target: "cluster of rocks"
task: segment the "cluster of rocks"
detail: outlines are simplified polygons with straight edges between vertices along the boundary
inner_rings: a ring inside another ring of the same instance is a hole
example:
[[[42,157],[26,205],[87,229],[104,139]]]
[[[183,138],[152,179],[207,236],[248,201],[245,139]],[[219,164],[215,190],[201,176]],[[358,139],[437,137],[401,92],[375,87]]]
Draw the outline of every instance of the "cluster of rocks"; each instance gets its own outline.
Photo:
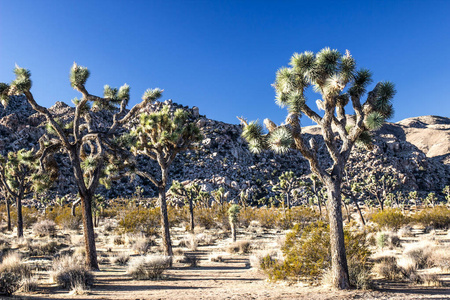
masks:
[[[207,191],[211,191],[223,186],[229,193],[229,200],[236,198],[243,191],[255,200],[273,196],[272,185],[284,171],[293,170],[298,177],[307,178],[310,174],[309,164],[298,152],[292,151],[280,156],[269,151],[258,154],[254,154],[249,151],[246,143],[241,136],[242,126],[213,120],[200,115],[197,107],[190,108],[167,100],[163,102],[157,102],[145,108],[144,112],[158,111],[164,104],[169,106],[171,111],[181,108],[190,112],[192,118],[202,130],[205,138],[197,148],[178,155],[171,168],[170,175],[171,180],[198,182]],[[450,165],[442,154],[438,157],[429,157],[407,138],[404,122],[397,124],[388,123],[374,135],[374,148],[369,151],[355,146],[348,165],[354,174],[380,171],[397,173],[402,182],[402,187],[405,191],[417,190],[421,193],[432,191],[441,191],[444,186],[449,184],[450,172]],[[0,106],[0,153],[5,154],[10,151],[16,151],[22,148],[37,148],[37,141],[44,132],[44,117],[35,113],[29,105],[24,97],[16,96],[11,98],[8,107]],[[144,196],[149,197],[156,196],[156,188],[147,180],[137,176],[132,180],[128,178],[122,178],[115,183],[112,189],[99,188],[99,192],[107,198],[130,197],[138,186],[142,187]],[[56,159],[60,166],[60,177],[51,192],[51,197],[71,194],[70,199],[77,194],[69,160],[64,154],[57,154]],[[325,169],[332,164],[316,126],[304,127],[304,133],[316,138],[319,151],[318,155]],[[74,108],[60,102],[48,109],[64,122],[70,121]],[[145,158],[139,158],[140,168],[150,171],[158,170],[158,166]],[[95,121],[100,126],[108,123],[111,112],[106,112]],[[444,117],[442,121],[450,124],[450,119]],[[450,130],[450,127],[445,127],[441,130]],[[450,150],[444,156],[450,155]]]

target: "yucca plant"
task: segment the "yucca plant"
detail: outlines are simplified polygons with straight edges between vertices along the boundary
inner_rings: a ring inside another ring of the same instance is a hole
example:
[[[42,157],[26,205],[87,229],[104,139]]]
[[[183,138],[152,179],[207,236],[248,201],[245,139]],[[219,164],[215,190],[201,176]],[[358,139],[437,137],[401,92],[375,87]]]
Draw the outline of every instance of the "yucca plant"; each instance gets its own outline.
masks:
[[[160,168],[159,178],[155,175],[148,172],[137,170],[136,172],[139,176],[147,178],[157,187],[159,196],[159,203],[161,211],[161,219],[163,244],[165,255],[171,257],[173,256],[172,247],[170,236],[168,216],[167,212],[166,193],[169,176],[169,168],[176,157],[178,153],[185,151],[194,147],[195,143],[200,142],[202,138],[200,130],[190,118],[189,113],[183,109],[178,109],[173,113],[170,112],[169,108],[166,104],[160,111],[141,115],[139,125],[130,132],[134,140],[132,151],[137,155],[144,155],[157,162]]]
[[[379,82],[369,94],[363,104],[361,100],[372,80],[372,73],[366,69],[356,70],[356,62],[348,50],[343,56],[336,50],[325,48],[316,54],[312,52],[295,53],[291,58],[290,67],[283,67],[277,71],[274,87],[276,91],[276,103],[282,107],[287,107],[288,113],[284,124],[278,125],[268,119],[264,119],[264,124],[269,133],[265,133],[263,127],[257,122],[248,122],[243,118],[239,118],[244,125],[242,136],[248,141],[250,150],[257,153],[267,149],[282,153],[295,149],[299,151],[309,162],[312,171],[327,188],[328,199],[327,203],[330,223],[330,234],[332,254],[332,268],[333,286],[344,290],[350,287],[345,249],[341,205],[341,186],[345,167],[353,147],[357,142],[370,146],[370,131],[380,128],[385,120],[393,116],[393,107],[391,101],[395,93],[394,85],[390,82]],[[319,162],[315,137],[307,138],[302,132],[300,121],[301,115],[305,115],[320,126],[327,151],[333,162],[332,168],[326,169]],[[322,115],[313,110],[307,102],[305,91],[311,86],[322,98],[316,101],[318,109],[325,111]],[[350,102],[354,112],[352,118],[346,114],[346,108]],[[348,122],[350,118],[355,122]]]
[[[133,165],[127,158],[127,154],[123,149],[128,141],[119,134],[119,129],[129,122],[141,109],[161,96],[163,90],[157,89],[150,89],[145,92],[140,103],[127,111],[126,108],[130,99],[129,93],[130,88],[126,83],[119,89],[104,85],[103,98],[89,93],[85,86],[90,74],[87,68],[74,63],[70,70],[70,85],[82,95],[81,99],[74,98],[75,111],[73,119],[66,121],[60,120],[46,108],[39,105],[36,101],[31,91],[32,84],[30,71],[17,66],[14,70],[16,78],[10,85],[0,83],[0,95],[3,102],[9,95],[17,95],[24,94],[33,109],[46,117],[47,133],[39,139],[41,156],[39,161],[44,162],[55,153],[60,151],[67,154],[72,165],[73,174],[78,189],[82,210],[84,232],[86,244],[86,265],[92,269],[98,269],[92,213],[93,198],[99,183],[109,188],[112,178],[117,177],[126,170],[132,169]],[[105,111],[111,111],[112,118],[107,122],[94,122],[100,115],[105,116]]]

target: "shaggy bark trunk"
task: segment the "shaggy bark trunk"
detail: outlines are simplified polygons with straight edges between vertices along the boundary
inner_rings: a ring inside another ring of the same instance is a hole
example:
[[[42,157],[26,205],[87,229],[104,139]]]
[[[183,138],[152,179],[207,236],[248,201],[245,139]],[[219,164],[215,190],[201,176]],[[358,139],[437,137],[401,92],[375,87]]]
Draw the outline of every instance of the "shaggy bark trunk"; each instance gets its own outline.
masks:
[[[17,237],[19,238],[23,237],[23,222],[22,209],[22,205],[21,198],[19,197],[16,198],[17,217]]]
[[[344,237],[341,202],[341,193],[340,182],[336,182],[334,179],[326,183],[328,195],[328,202],[327,200],[330,228],[330,237],[332,261],[332,283],[334,287],[341,289],[350,289],[347,260],[345,248]]]
[[[194,233],[195,224],[194,223],[194,212],[193,201],[191,197],[189,200],[189,204],[190,220],[190,228],[192,233]]]
[[[7,229],[8,231],[12,231],[11,220],[10,207],[10,203],[8,199],[4,200],[6,201],[7,219]]]
[[[81,203],[83,222],[83,227],[85,243],[86,255],[86,264],[90,269],[95,270],[99,270],[95,241],[94,227],[92,213],[92,194],[88,193],[81,197]]]
[[[288,210],[292,209],[291,208],[291,203],[289,193],[289,191],[286,196],[286,199]]]
[[[231,222],[230,226],[231,226],[232,241],[235,242],[236,242],[236,238],[237,234],[236,230],[236,226],[235,222]]]
[[[170,236],[169,223],[167,210],[166,195],[166,190],[165,186],[161,186],[158,188],[159,194],[159,198],[161,213],[162,236],[164,252],[166,256],[170,256],[171,257],[170,262],[170,268],[172,265],[172,256],[173,256],[171,240]]]
[[[77,200],[73,202],[71,209],[71,213],[74,218],[76,215],[76,206],[80,203],[81,199],[77,199]]]

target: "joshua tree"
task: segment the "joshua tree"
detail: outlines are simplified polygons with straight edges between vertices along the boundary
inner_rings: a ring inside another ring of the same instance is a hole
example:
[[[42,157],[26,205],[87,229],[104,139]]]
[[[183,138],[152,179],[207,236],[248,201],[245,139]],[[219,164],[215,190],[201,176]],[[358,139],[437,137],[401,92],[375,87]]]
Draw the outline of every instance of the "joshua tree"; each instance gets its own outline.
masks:
[[[444,195],[445,200],[447,201],[447,205],[449,205],[450,203],[450,186],[446,185],[448,186],[445,186],[443,190],[442,191],[442,192]]]
[[[197,184],[195,183],[189,186],[186,186],[181,183],[177,181],[173,181],[170,190],[171,193],[184,199],[187,204],[189,205],[190,221],[190,229],[193,234],[195,226],[194,219],[194,201],[197,200],[201,191],[201,187]]]
[[[4,199],[6,208],[7,218],[7,230],[10,231],[12,230],[11,222],[10,203],[9,195],[6,191],[6,190],[2,188],[2,184],[0,184],[0,194]]]
[[[148,179],[158,188],[159,198],[159,203],[161,211],[161,219],[163,244],[165,255],[169,256],[173,256],[170,236],[168,216],[167,214],[166,191],[169,178],[168,175],[170,166],[178,153],[185,151],[194,147],[194,143],[201,141],[202,137],[200,130],[189,118],[189,114],[184,110],[178,109],[172,114],[169,110],[169,106],[164,106],[161,111],[148,114],[142,114],[140,118],[140,123],[137,128],[133,129],[131,133],[135,140],[132,150],[137,154],[144,155],[157,162],[161,171],[159,180],[154,175],[138,170],[137,174]]]
[[[276,92],[276,103],[282,107],[288,107],[288,115],[284,124],[278,126],[267,118],[264,122],[269,134],[264,134],[262,126],[256,122],[248,122],[241,118],[244,125],[243,136],[249,143],[250,150],[258,153],[264,149],[271,149],[279,153],[284,153],[293,148],[299,150],[309,162],[312,171],[327,188],[328,199],[327,203],[330,225],[330,240],[332,255],[332,285],[343,290],[350,288],[345,248],[341,206],[341,187],[345,167],[354,145],[358,140],[369,145],[371,141],[369,130],[380,128],[386,119],[391,118],[393,111],[391,101],[395,93],[394,86],[391,82],[379,82],[368,95],[367,100],[362,104],[361,99],[371,81],[371,72],[365,69],[356,71],[356,63],[348,50],[343,56],[336,50],[325,48],[315,55],[313,52],[295,53],[292,57],[290,62],[291,68],[284,67],[278,70],[274,85]],[[333,162],[331,168],[327,169],[319,163],[317,143],[314,137],[310,138],[309,144],[302,132],[300,121],[300,115],[305,115],[321,127],[322,135],[327,151]],[[315,112],[306,101],[306,90],[311,84],[320,95],[322,99],[316,101],[318,108],[325,111],[322,116]],[[350,118],[346,113],[346,106],[351,102],[355,115]]]
[[[225,192],[225,188],[223,187],[218,188],[218,189],[211,192],[212,196],[217,203],[223,207],[224,202],[228,195],[228,192]]]
[[[368,193],[377,200],[381,210],[384,210],[384,205],[386,201],[389,201],[389,194],[393,192],[399,188],[398,176],[393,173],[375,172],[371,174],[365,174],[368,176],[364,176],[364,183],[361,187]]]
[[[48,187],[51,181],[49,176],[39,171],[39,162],[35,153],[31,150],[27,151],[22,149],[17,152],[9,152],[6,158],[0,155],[0,184],[6,192],[6,198],[10,198],[15,200],[17,213],[17,237],[19,238],[23,237],[22,200],[28,195],[36,191],[40,191]]]
[[[287,171],[278,177],[279,181],[279,182],[274,185],[272,189],[273,191],[281,193],[284,197],[286,199],[282,201],[283,205],[282,204],[284,210],[286,204],[289,211],[291,208],[291,193],[292,191],[300,186],[299,183],[298,179],[295,175],[293,171]]]
[[[436,203],[438,199],[436,196],[437,195],[433,192],[429,192],[431,193],[428,193],[425,199],[424,198],[425,205],[433,207],[435,207]]]
[[[236,232],[237,227],[238,219],[240,211],[240,206],[235,204],[231,206],[228,211],[229,216],[230,228],[231,226],[232,240],[233,242],[237,242],[236,241],[237,230]]]
[[[110,183],[110,176],[115,175],[119,172],[119,168],[124,168],[128,165],[123,160],[119,158],[120,150],[125,142],[118,137],[118,131],[145,106],[159,98],[162,91],[158,89],[148,89],[144,94],[141,102],[127,112],[126,107],[129,101],[129,86],[125,84],[119,89],[104,85],[103,97],[94,96],[88,92],[85,85],[90,73],[88,69],[74,63],[70,71],[70,82],[72,87],[82,95],[82,99],[74,99],[75,109],[73,120],[64,123],[47,109],[37,104],[31,92],[31,73],[27,70],[16,66],[14,71],[16,78],[9,86],[5,84],[0,85],[0,95],[10,94],[24,94],[33,109],[45,116],[49,133],[43,136],[39,141],[41,148],[41,164],[45,162],[46,157],[51,157],[53,153],[60,151],[65,152],[69,157],[80,198],[82,210],[84,235],[86,250],[86,264],[92,269],[98,269],[92,213],[92,201],[99,183],[109,187]],[[107,111],[111,111],[111,119],[107,121],[98,119],[103,115],[108,115]]]

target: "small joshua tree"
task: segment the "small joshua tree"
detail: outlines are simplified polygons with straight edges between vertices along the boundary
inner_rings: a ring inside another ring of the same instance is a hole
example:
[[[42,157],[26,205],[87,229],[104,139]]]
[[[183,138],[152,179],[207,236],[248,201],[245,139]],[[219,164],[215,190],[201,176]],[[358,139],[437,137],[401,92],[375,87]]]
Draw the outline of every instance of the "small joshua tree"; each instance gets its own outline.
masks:
[[[167,211],[166,192],[169,176],[169,169],[177,154],[187,150],[193,148],[195,143],[201,141],[202,137],[200,130],[189,118],[189,114],[184,110],[178,109],[172,114],[169,110],[169,106],[164,106],[161,111],[148,114],[142,114],[140,118],[140,123],[131,133],[135,141],[132,149],[135,154],[144,155],[157,162],[161,171],[159,179],[150,173],[137,170],[136,172],[139,176],[147,178],[157,187],[159,196],[159,203],[161,211],[161,221],[164,252],[166,256],[173,257],[170,235]]]
[[[228,192],[225,192],[225,188],[223,187],[219,187],[219,188],[211,192],[211,194],[214,199],[217,203],[223,207],[224,202],[226,199],[228,195]]]
[[[37,154],[32,150],[27,151],[22,149],[17,152],[9,152],[6,158],[0,155],[0,184],[6,192],[8,198],[11,198],[15,200],[17,213],[17,237],[19,238],[23,237],[22,200],[27,196],[36,191],[39,192],[46,188],[48,188],[52,181],[51,177],[39,170],[39,161],[37,158]],[[54,175],[53,171],[48,173]]]
[[[442,192],[444,195],[446,202],[447,200],[447,205],[450,205],[450,186],[446,185],[448,186],[445,186],[443,190],[442,191]]]
[[[363,190],[365,191],[377,200],[381,210],[384,210],[385,201],[389,201],[389,194],[395,191],[399,188],[399,182],[398,177],[395,173],[373,172],[372,174],[368,174],[364,178],[364,183],[362,186]]]
[[[65,123],[60,120],[46,108],[39,105],[36,101],[31,91],[32,84],[30,71],[16,66],[14,72],[17,78],[9,85],[0,83],[0,96],[4,102],[6,95],[15,95],[24,94],[34,110],[45,116],[48,133],[39,139],[41,157],[40,161],[42,170],[48,157],[52,157],[54,153],[61,151],[67,154],[71,163],[74,177],[79,193],[82,211],[84,236],[86,249],[86,263],[89,268],[97,270],[98,268],[92,213],[92,204],[96,189],[101,183],[109,188],[111,177],[118,175],[120,170],[129,166],[121,155],[125,152],[121,151],[127,142],[119,137],[119,130],[145,106],[159,98],[163,92],[159,89],[148,89],[144,94],[140,103],[136,105],[127,112],[126,107],[129,101],[129,93],[130,87],[126,84],[119,89],[104,85],[103,97],[96,96],[89,93],[85,86],[90,74],[88,69],[74,63],[70,71],[70,82],[72,87],[82,95],[82,99],[74,99],[75,112],[72,120]],[[111,119],[104,122],[98,120],[110,112]]]
[[[289,210],[291,209],[291,193],[292,191],[300,186],[298,178],[295,175],[293,171],[287,171],[280,175],[279,178],[279,182],[274,185],[272,189],[273,191],[281,193],[284,197],[285,198],[282,202],[283,209],[284,209],[286,205]]]
[[[356,72],[356,63],[348,50],[343,56],[336,50],[325,48],[316,54],[311,52],[295,53],[292,57],[290,62],[291,68],[283,67],[277,71],[276,80],[273,85],[276,91],[276,103],[282,107],[288,107],[288,114],[284,123],[278,126],[268,118],[263,121],[268,131],[266,135],[261,125],[256,122],[247,122],[244,118],[239,118],[244,125],[243,136],[249,143],[250,149],[254,152],[259,152],[265,149],[270,149],[279,153],[284,153],[292,149],[298,150],[309,162],[312,171],[326,187],[328,196],[327,204],[330,223],[330,239],[332,258],[331,280],[334,287],[347,290],[350,286],[345,248],[341,204],[341,187],[345,166],[350,156],[352,149],[357,141],[367,145],[371,144],[370,130],[377,129],[383,125],[384,121],[392,116],[393,108],[391,101],[395,93],[394,86],[391,82],[379,82],[369,94],[366,101],[361,104],[361,99],[372,80],[370,71],[364,69]],[[328,153],[333,162],[331,168],[327,169],[319,163],[317,142],[314,137],[308,137],[303,134],[300,122],[300,115],[305,115],[319,125],[322,131],[322,136]],[[319,109],[324,111],[323,115],[319,115],[307,104],[305,90],[312,85],[322,99],[315,101]],[[346,106],[351,102],[355,115],[350,118],[346,113]]]
[[[232,239],[233,242],[236,242],[237,229],[238,219],[240,211],[240,206],[235,204],[231,206],[228,211],[229,216],[229,220],[231,229]]]
[[[195,183],[189,186],[186,186],[181,183],[177,181],[173,181],[170,188],[170,192],[175,195],[184,199],[189,206],[190,220],[190,230],[193,234],[195,228],[194,215],[194,201],[198,200],[201,190],[201,186]]]

